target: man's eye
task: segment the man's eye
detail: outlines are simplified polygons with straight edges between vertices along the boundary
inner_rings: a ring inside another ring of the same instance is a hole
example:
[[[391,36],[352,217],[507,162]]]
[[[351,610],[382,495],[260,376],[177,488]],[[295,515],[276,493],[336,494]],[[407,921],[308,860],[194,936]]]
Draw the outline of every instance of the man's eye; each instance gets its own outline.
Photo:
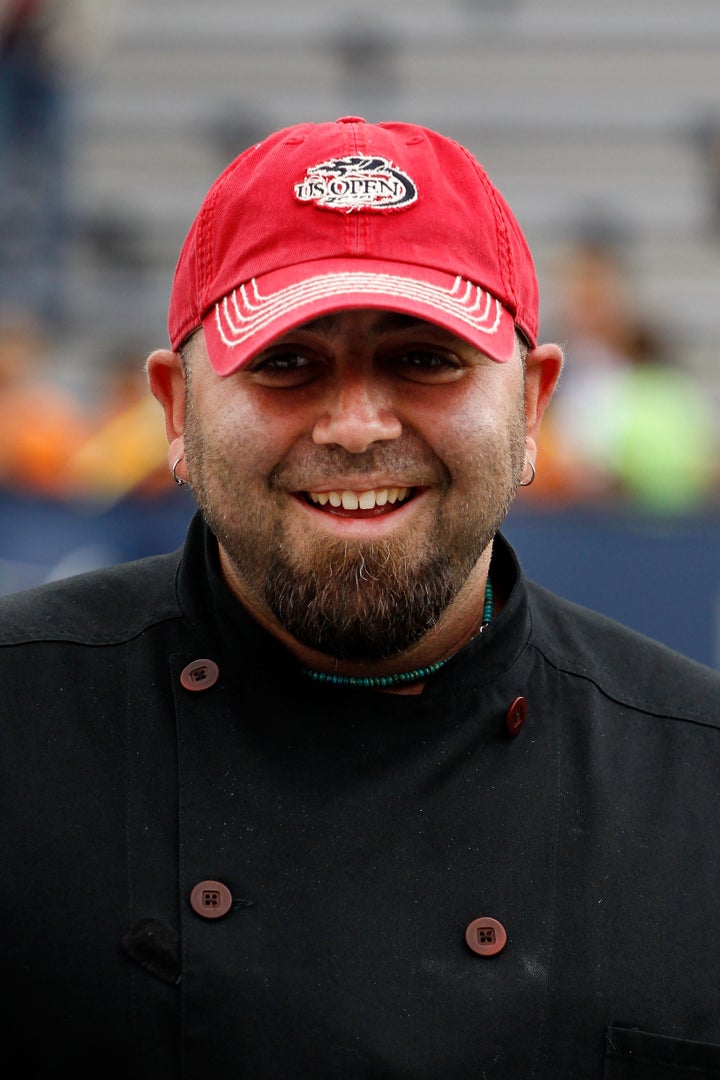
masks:
[[[404,351],[392,358],[392,362],[405,377],[418,380],[439,380],[445,378],[452,378],[461,370],[461,366],[457,358],[435,349],[428,349],[418,348]]]
[[[279,371],[297,370],[308,365],[308,357],[296,351],[289,351],[280,353],[275,353],[265,356],[256,369]]]
[[[312,378],[317,369],[317,363],[309,356],[299,351],[290,349],[262,354],[248,369],[256,376],[257,380],[265,384],[296,385]]]
[[[432,367],[443,366],[448,363],[447,358],[433,351],[423,350],[418,349],[407,352],[400,357],[401,361],[409,364],[413,366]]]

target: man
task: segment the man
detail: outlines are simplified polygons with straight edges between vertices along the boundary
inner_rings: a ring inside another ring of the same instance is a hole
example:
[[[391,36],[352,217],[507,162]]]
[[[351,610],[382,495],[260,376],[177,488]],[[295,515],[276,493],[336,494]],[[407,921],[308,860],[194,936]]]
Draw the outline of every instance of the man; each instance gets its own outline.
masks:
[[[31,1076],[326,1078],[682,1078],[720,1075],[719,955],[715,892],[720,824],[717,770],[720,679],[708,670],[528,582],[498,530],[519,487],[532,482],[539,425],[561,368],[560,349],[537,341],[538,296],[530,252],[507,204],[466,149],[422,127],[349,119],[282,130],[237,158],[212,187],[181,251],[170,300],[170,349],[151,354],[149,385],[165,411],[172,475],[191,486],[199,506],[183,552],[87,575],[2,601],[4,680],[4,893],[5,1047]]]

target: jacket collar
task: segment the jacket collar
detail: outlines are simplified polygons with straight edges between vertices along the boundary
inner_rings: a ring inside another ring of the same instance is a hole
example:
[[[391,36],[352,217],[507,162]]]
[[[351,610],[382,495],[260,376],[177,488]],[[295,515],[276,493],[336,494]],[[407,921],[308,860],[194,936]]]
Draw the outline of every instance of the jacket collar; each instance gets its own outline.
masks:
[[[216,539],[198,511],[191,522],[178,578],[178,595],[183,611],[211,648],[236,667],[241,656],[246,668],[275,680],[294,677],[298,670],[295,660],[274,637],[258,625],[226,585],[221,571]],[[502,609],[489,626],[466,645],[427,683],[422,698],[432,698],[474,689],[497,678],[514,665],[528,642],[531,626],[527,582],[513,549],[502,535],[497,534],[494,545],[491,572],[497,595],[504,598]]]

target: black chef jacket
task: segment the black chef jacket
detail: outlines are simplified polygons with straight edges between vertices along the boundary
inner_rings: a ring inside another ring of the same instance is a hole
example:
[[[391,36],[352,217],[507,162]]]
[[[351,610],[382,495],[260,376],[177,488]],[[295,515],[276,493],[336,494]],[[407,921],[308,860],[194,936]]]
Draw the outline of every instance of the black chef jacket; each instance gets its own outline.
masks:
[[[313,684],[233,600],[220,579],[215,541],[197,516],[184,551],[86,575],[0,600],[2,905],[3,1049],[28,1077],[124,1077],[153,1080],[309,1080],[631,1080],[720,1076],[720,943],[717,890],[720,867],[720,679],[716,674],[526,581],[507,543],[496,540],[491,575],[509,597],[500,616],[412,697]]]

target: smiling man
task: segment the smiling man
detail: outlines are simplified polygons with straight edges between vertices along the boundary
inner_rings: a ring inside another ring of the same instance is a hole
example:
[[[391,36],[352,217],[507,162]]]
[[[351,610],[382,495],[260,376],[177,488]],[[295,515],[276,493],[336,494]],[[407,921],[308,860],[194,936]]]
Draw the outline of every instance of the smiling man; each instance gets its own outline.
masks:
[[[179,256],[170,300],[169,345],[148,358],[149,383],[164,412],[172,476],[191,487],[198,505],[183,551],[79,577],[0,601],[0,662],[7,701],[3,731],[3,975],[13,991],[4,1010],[4,1046],[30,1076],[325,1080],[566,1080],[675,1080],[720,1075],[719,939],[716,907],[720,806],[717,770],[720,679],[715,673],[529,582],[499,529],[519,488],[533,482],[540,422],[561,370],[561,349],[538,341],[538,293],[531,255],[514,216],[477,161],[459,144],[421,126],[348,119],[280,130],[233,161],[208,192]]]

